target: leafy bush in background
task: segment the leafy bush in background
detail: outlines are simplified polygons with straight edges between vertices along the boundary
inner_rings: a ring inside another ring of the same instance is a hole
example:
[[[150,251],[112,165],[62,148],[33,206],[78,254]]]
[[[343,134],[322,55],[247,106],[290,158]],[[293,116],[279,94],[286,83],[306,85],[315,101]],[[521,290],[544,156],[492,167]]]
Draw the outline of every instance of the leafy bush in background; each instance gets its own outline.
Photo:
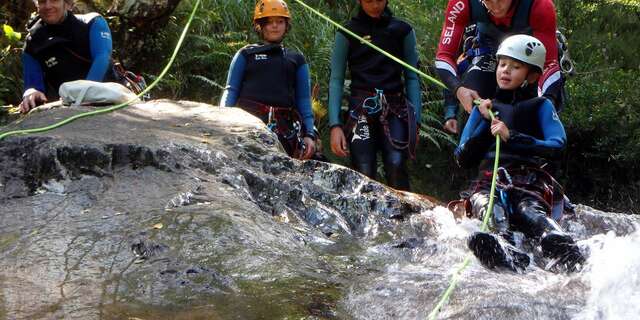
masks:
[[[2,6],[0,9],[0,125],[9,120],[9,110],[20,101],[22,91],[21,76],[20,49],[22,46],[22,42],[24,35],[16,31],[13,27],[8,24],[8,13]]]
[[[562,115],[569,139],[563,179],[569,194],[577,198],[580,202],[611,210],[619,210],[638,213],[637,205],[640,198],[640,119],[640,104],[637,97],[640,73],[640,62],[637,58],[640,39],[640,0],[587,0],[583,1],[558,1],[559,23],[566,28],[573,59],[576,63],[577,75],[568,80],[569,103]]]

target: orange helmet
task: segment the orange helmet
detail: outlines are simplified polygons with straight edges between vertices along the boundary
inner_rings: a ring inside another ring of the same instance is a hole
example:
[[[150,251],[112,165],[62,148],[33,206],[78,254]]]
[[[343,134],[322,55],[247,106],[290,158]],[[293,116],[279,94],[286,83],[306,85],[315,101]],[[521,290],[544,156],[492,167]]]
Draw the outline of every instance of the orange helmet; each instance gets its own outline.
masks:
[[[289,10],[287,4],[282,0],[258,0],[255,7],[254,16],[254,22],[262,18],[271,17],[280,17],[291,18]]]

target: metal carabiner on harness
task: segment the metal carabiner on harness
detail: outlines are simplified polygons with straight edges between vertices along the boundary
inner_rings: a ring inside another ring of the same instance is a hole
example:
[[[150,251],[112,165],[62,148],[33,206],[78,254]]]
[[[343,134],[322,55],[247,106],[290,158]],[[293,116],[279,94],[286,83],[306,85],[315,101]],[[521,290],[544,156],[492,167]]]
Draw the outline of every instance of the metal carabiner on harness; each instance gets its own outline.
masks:
[[[301,130],[301,126],[299,122],[298,121],[294,121],[296,122],[293,122],[293,127],[289,134],[285,136],[285,139],[289,140],[295,137],[297,135],[300,140],[301,134],[300,136]]]
[[[293,122],[293,127],[289,134],[285,136],[284,140],[291,141],[295,141],[296,146],[299,151],[299,155],[295,156],[301,159],[303,154],[305,154],[307,147],[302,134],[302,124],[298,121]],[[294,151],[294,156],[296,153]]]
[[[362,108],[368,115],[372,115],[377,113],[381,111],[383,104],[387,101],[383,93],[383,90],[375,89],[376,91],[375,95],[372,96],[365,99],[362,104]],[[374,104],[370,106],[369,103]]]
[[[511,176],[508,172],[504,167],[499,167],[498,170],[498,174],[502,174],[502,178],[503,176],[507,183],[507,185],[513,185],[513,181]],[[500,178],[501,176],[499,175],[498,177]]]
[[[561,54],[559,65],[560,68],[563,74],[574,75],[575,71],[574,64],[570,57],[569,52],[568,43],[566,37],[558,30],[556,30],[556,36]]]

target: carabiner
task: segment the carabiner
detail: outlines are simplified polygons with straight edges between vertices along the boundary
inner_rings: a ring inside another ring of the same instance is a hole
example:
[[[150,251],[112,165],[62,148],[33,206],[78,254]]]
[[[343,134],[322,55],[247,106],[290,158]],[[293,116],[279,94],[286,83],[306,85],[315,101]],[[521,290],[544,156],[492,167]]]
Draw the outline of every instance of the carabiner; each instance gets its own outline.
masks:
[[[513,184],[512,178],[508,172],[504,167],[499,167],[498,170],[498,174],[502,173],[505,179],[509,186]],[[497,176],[500,177],[500,176],[501,175]]]
[[[560,58],[559,65],[562,73],[570,75],[573,75],[575,72],[574,64],[570,57],[567,39],[561,31],[556,30],[556,38],[559,45],[559,49],[562,54]]]
[[[575,72],[574,64],[572,60],[570,59],[568,51],[564,51],[562,56],[560,60],[560,68],[562,72],[571,75],[573,75]]]
[[[377,113],[381,111],[382,107],[381,108],[381,104],[384,98],[383,90],[375,89],[376,90],[376,94],[372,96],[365,99],[364,100],[362,104],[362,108],[365,110],[368,115],[372,115]],[[370,101],[373,105],[371,106],[367,105]]]

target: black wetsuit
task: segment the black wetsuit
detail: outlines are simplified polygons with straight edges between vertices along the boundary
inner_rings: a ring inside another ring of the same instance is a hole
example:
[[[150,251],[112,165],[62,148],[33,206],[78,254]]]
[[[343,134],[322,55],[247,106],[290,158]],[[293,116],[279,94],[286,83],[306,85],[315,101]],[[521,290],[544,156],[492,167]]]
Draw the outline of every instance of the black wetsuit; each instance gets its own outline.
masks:
[[[500,179],[492,215],[494,231],[510,241],[514,231],[518,231],[530,238],[541,242],[543,254],[553,258],[566,258],[567,268],[573,269],[576,263],[582,263],[582,257],[577,250],[572,239],[565,234],[556,221],[551,218],[551,212],[556,202],[562,202],[561,190],[546,168],[558,156],[566,144],[566,135],[563,127],[551,102],[544,98],[531,98],[536,94],[529,90],[520,89],[516,91],[498,91],[497,97],[493,102],[493,110],[509,129],[510,135],[500,154]],[[484,119],[476,108],[472,113],[465,127],[459,146],[455,152],[456,161],[463,167],[480,167],[480,176],[474,184],[470,199],[472,215],[482,217],[487,209],[492,165],[495,154],[494,150],[495,137],[491,135],[488,120]],[[480,241],[470,241],[470,246],[479,256]]]
[[[344,62],[348,63],[351,78],[349,104],[349,114],[344,127],[345,135],[349,142],[352,167],[356,170],[373,179],[377,177],[377,153],[381,150],[387,184],[397,189],[410,190],[409,179],[406,167],[407,157],[413,157],[417,138],[417,125],[420,119],[421,105],[418,78],[414,72],[404,69],[401,65],[347,34],[339,32],[336,36],[332,61],[329,107],[329,123],[331,127],[342,125],[339,118],[345,67]],[[415,43],[415,33],[409,24],[392,16],[391,11],[387,8],[379,19],[370,18],[362,9],[344,26],[360,36],[368,39],[382,49],[416,67],[417,63],[417,55]],[[388,102],[389,109],[364,110],[363,105],[365,100],[375,96],[380,89]]]

